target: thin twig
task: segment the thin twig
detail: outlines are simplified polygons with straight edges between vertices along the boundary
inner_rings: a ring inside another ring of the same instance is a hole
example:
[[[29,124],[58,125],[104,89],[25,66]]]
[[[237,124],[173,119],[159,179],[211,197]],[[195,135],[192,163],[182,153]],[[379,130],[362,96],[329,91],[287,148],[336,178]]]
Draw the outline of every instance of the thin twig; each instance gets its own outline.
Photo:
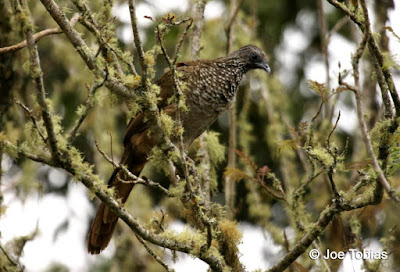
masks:
[[[47,143],[47,139],[46,138],[39,127],[38,127],[36,119],[34,115],[33,114],[32,110],[25,105],[21,102],[17,100],[14,100],[15,103],[20,106],[24,110],[25,114],[25,115],[29,116],[30,119],[32,123],[39,135],[42,139],[44,143]]]
[[[341,116],[341,112],[339,110],[338,115],[338,116],[334,125],[329,134],[327,138],[327,145],[329,151],[330,149],[330,139],[336,129]]]
[[[113,161],[99,146],[97,141],[95,141],[95,144],[97,149],[101,154],[116,170],[121,169],[124,173],[130,180],[125,180],[119,177],[119,181],[126,183],[128,183],[143,184],[157,189],[164,193],[166,196],[171,197],[175,197],[175,195],[171,194],[167,189],[162,186],[157,182],[155,182],[149,179],[144,179],[137,176],[132,173],[123,165],[118,164]]]
[[[326,172],[326,170],[325,169],[321,169],[318,171],[315,170],[315,168],[313,168],[312,171],[305,180],[301,182],[301,184],[297,190],[292,194],[293,199],[297,200],[298,201],[303,197],[307,190],[306,189],[311,182],[314,181],[317,177]],[[307,152],[306,154],[308,154]]]
[[[166,28],[165,27],[161,28],[158,24],[157,26],[157,38],[161,48],[163,54],[169,66],[171,73],[172,82],[173,82],[174,91],[176,98],[176,116],[175,121],[178,126],[182,127],[181,120],[181,112],[180,107],[181,109],[180,103],[183,96],[182,90],[181,90],[179,82],[175,72],[175,65],[180,48],[180,47],[176,46],[174,57],[172,61],[168,55],[166,49],[164,45],[163,39]],[[186,159],[187,157],[184,149],[183,140],[183,136],[181,133],[178,138],[179,140],[179,148],[178,148],[182,162],[181,163],[186,181],[185,185],[187,191],[191,198],[193,195],[193,191],[191,183],[189,177],[189,172],[188,167],[186,163]],[[181,45],[186,35],[187,31],[192,24],[192,20],[190,19],[189,23],[186,28],[179,41],[178,40],[178,45]],[[176,24],[180,24],[180,22]]]
[[[332,28],[328,33],[326,39],[328,44],[333,35],[337,33],[340,29],[350,21],[348,17],[347,16],[343,16]]]
[[[69,135],[67,141],[68,143],[72,143],[75,138],[78,131],[85,118],[87,117],[89,111],[93,106],[92,100],[95,93],[100,87],[102,87],[107,79],[107,73],[105,77],[102,82],[98,81],[97,81],[90,87],[89,92],[88,97],[85,103],[85,108],[84,112],[82,112],[79,118],[76,122]]]
[[[317,0],[318,19],[319,21],[320,38],[321,48],[321,52],[323,56],[324,60],[325,69],[325,73],[327,89],[329,90],[330,88],[330,81],[329,70],[330,72],[329,57],[328,45],[327,34],[327,26],[326,19],[323,6],[323,2],[321,2],[325,0]],[[326,116],[329,116],[332,109],[333,112],[333,104],[331,109],[329,100],[325,105],[325,110]]]
[[[178,126],[182,127],[181,120],[181,116],[180,103],[183,96],[182,90],[181,90],[178,79],[175,72],[175,65],[180,48],[187,31],[192,23],[191,19],[180,39],[176,48],[173,60],[171,62],[171,58],[168,55],[163,42],[164,32],[165,34],[166,27],[161,28],[160,25],[157,25],[157,38],[161,48],[163,54],[169,66],[171,73],[172,82],[173,82],[174,91],[176,98],[176,118],[175,122],[176,122]],[[185,187],[191,198],[193,195],[193,191],[191,183],[189,178],[189,174],[188,167],[186,163],[186,154],[184,150],[183,140],[183,136],[181,133],[179,136],[179,148],[180,156],[182,161],[181,163],[183,167],[184,175],[186,180]]]
[[[3,253],[11,264],[14,266],[19,268],[19,267],[18,263],[11,258],[3,247],[0,244],[0,248]]]
[[[356,24],[360,27],[362,28],[363,26],[362,22],[360,22],[355,13],[354,13],[348,9],[348,7],[343,3],[341,3],[335,0],[327,0],[328,2],[337,8],[341,10]]]
[[[135,233],[136,238],[139,240],[139,241],[145,248],[152,257],[161,265],[169,272],[173,272],[176,270],[169,268],[169,267],[154,251],[150,248],[144,240],[144,239],[139,236],[139,235]]]
[[[110,132],[106,132],[109,134],[110,138],[110,150],[111,160],[114,161],[113,148],[113,141],[112,134]]]
[[[340,200],[340,196],[336,188],[333,178],[334,171],[337,164],[337,157],[338,153],[336,147],[333,151],[330,143],[330,139],[334,132],[337,127],[341,114],[339,110],[339,113],[335,123],[329,134],[327,138],[327,152],[329,153],[333,160],[333,164],[329,166],[328,176],[331,186],[331,188],[334,194],[336,200]]]
[[[59,28],[51,28],[53,29],[49,29],[43,30],[34,34],[33,33],[33,37],[34,43],[36,43],[42,38],[46,36],[57,34],[61,34],[64,32]],[[0,48],[0,54],[2,54],[17,51],[27,46],[27,40],[25,40],[17,44],[11,46]],[[70,21],[71,26],[74,26],[76,22],[77,22],[79,18],[79,14],[74,14]]]
[[[104,31],[102,31],[108,24],[104,24],[101,28],[94,17],[92,12],[87,4],[84,1],[74,0],[73,1],[74,4],[82,14],[79,20],[82,25],[86,27],[90,32],[92,32],[97,39],[99,44],[99,51],[101,50],[105,59],[107,59],[111,56],[112,61],[117,71],[119,72],[120,76],[124,76],[124,73],[119,62],[120,59],[127,64],[133,74],[137,75],[134,67],[132,63],[125,62],[123,57],[118,50],[115,49],[109,42],[112,38],[116,38],[116,34],[110,35],[110,31],[106,33],[111,36],[104,38]]]
[[[236,0],[232,2],[231,3],[231,7],[232,7],[230,16],[229,21],[225,29],[226,35],[227,37],[226,52],[228,55],[231,51],[233,41],[232,30],[234,22],[241,7],[245,1],[246,0],[240,0],[239,4],[236,6],[234,6],[236,2]]]
[[[383,56],[379,48],[375,39],[372,34],[369,17],[368,10],[364,0],[360,2],[364,15],[364,17],[357,16],[354,12],[350,11],[343,3],[340,3],[336,0],[326,0],[330,3],[337,8],[341,10],[359,27],[361,31],[365,34],[365,31],[368,35],[368,48],[371,54],[372,58],[378,77],[378,83],[381,89],[382,97],[384,101],[386,112],[388,115],[392,111],[390,108],[390,102],[386,94],[388,90],[395,106],[397,116],[400,116],[400,98],[393,80],[392,75],[388,67],[385,66]],[[363,21],[360,21],[360,17],[364,19]]]
[[[331,270],[328,263],[327,262],[325,258],[320,258],[321,261],[325,269],[326,270],[324,271],[331,272]],[[314,240],[312,244],[314,247],[315,248],[321,253],[322,251],[318,243],[317,244],[317,240]]]
[[[287,202],[284,191],[283,192],[282,188],[278,188],[278,189],[281,194],[282,195],[277,194],[269,188],[268,187],[265,183],[263,179],[255,179],[267,193],[268,193],[273,197],[276,199],[281,200],[285,202]],[[270,176],[264,176],[268,179],[272,179],[276,178],[272,175]]]
[[[187,22],[189,23],[186,26],[184,31],[179,39],[175,48],[174,57],[173,55],[172,61],[167,52],[163,42],[164,34],[166,30],[165,26],[161,28],[160,25],[157,25],[157,38],[161,48],[166,61],[171,71],[174,69],[174,65],[176,64],[179,53],[185,37],[187,36],[187,32],[192,25],[193,21],[193,19],[189,17],[174,23],[167,24],[166,26],[177,26]]]
[[[179,25],[188,22],[180,38],[179,39],[177,44],[175,48],[175,51],[173,59],[173,64],[175,65],[179,56],[179,53],[181,49],[181,47],[189,29],[192,25],[193,23],[193,19],[190,17],[188,17],[174,24],[175,25]]]
[[[319,106],[317,111],[313,117],[312,118],[309,127],[309,131],[307,140],[305,144],[305,146],[312,146],[313,142],[314,135],[314,131],[315,121],[316,119],[320,114],[322,110],[322,108],[325,102],[326,101],[322,100]]]

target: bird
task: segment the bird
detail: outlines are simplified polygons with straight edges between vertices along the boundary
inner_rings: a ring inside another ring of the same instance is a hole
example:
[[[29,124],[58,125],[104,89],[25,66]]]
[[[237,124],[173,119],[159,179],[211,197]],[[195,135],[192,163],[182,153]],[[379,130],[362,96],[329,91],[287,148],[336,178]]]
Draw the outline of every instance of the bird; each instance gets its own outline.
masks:
[[[249,70],[261,69],[270,74],[270,68],[268,64],[266,54],[259,48],[253,45],[247,45],[225,56],[210,60],[193,60],[176,64],[176,71],[179,75],[179,81],[187,86],[183,90],[187,111],[181,111],[180,118],[183,129],[183,146],[186,148],[214,122],[222,112],[226,111],[231,105],[242,78]],[[153,147],[157,145],[159,140],[153,134],[149,133],[150,125],[142,112],[131,119],[127,127],[123,143],[124,149],[120,164],[127,166],[131,173],[138,176],[147,162],[148,156]],[[88,233],[87,244],[87,249],[90,254],[98,254],[105,249],[110,241],[119,217],[109,209],[105,204],[101,203]],[[177,112],[175,103],[170,103],[172,97],[175,93],[174,84],[171,71],[166,71],[155,83],[161,88],[157,104],[158,108],[174,119]],[[134,184],[123,182],[118,177],[120,170],[115,169],[109,180],[108,186],[115,189],[116,198],[121,200],[122,204],[126,202]]]

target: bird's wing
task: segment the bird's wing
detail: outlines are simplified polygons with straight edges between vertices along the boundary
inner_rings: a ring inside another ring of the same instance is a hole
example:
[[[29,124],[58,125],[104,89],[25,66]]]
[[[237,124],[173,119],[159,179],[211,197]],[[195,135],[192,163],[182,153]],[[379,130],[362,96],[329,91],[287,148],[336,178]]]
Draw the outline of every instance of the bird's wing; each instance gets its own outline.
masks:
[[[161,76],[161,78],[154,83],[160,87],[160,93],[158,97],[157,105],[159,109],[163,109],[167,107],[169,103],[169,98],[173,96],[174,94],[173,82],[170,70]],[[145,118],[144,113],[138,113],[135,117],[131,119],[127,127],[126,133],[123,142],[125,147],[129,143],[132,136],[137,133],[141,133],[147,129],[148,129],[149,125]],[[176,64],[176,70],[179,75],[179,79],[184,82],[186,82],[190,76],[194,74],[198,68],[199,61],[190,61]],[[168,114],[173,114],[173,110],[169,106]]]

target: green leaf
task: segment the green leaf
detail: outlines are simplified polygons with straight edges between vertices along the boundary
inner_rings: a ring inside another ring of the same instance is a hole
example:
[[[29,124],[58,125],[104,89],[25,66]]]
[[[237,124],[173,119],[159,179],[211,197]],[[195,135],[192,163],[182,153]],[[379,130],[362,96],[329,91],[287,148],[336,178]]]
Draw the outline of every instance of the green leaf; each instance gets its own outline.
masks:
[[[237,182],[244,179],[253,180],[253,177],[250,176],[241,170],[240,169],[227,167],[224,173],[224,176],[229,178]]]
[[[322,100],[325,102],[327,99],[328,90],[325,85],[324,83],[320,83],[316,81],[310,80],[308,80],[308,84],[310,89],[311,89],[321,96]]]

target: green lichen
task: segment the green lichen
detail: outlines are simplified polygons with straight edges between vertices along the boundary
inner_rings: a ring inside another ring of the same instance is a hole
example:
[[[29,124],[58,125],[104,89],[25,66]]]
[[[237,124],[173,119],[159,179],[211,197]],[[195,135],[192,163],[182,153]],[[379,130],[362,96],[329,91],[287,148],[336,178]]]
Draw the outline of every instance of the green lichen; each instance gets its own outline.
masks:
[[[334,163],[334,159],[328,152],[325,148],[319,147],[315,147],[307,152],[311,155],[317,158],[319,162],[328,167],[332,166]]]
[[[123,84],[128,87],[130,88],[134,88],[138,87],[141,83],[141,77],[138,75],[128,75],[122,78],[122,80]]]
[[[212,131],[208,131],[204,139],[206,145],[210,160],[214,165],[216,165],[225,161],[226,147],[222,144],[219,141],[219,133],[217,132]]]
[[[162,127],[163,130],[167,137],[170,137],[173,131],[174,125],[174,120],[171,118],[172,117],[163,112],[165,111],[161,111],[160,115],[160,119]]]

